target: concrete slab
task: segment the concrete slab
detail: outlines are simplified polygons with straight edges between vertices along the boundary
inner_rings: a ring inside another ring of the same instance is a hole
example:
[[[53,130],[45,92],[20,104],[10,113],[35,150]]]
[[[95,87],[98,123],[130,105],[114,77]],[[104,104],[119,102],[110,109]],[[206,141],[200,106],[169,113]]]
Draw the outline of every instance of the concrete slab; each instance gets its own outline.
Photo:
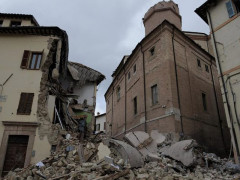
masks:
[[[144,164],[144,162],[142,156],[137,149],[126,143],[122,141],[111,139],[107,139],[102,142],[110,148],[114,148],[120,155],[121,153],[121,158],[124,160],[125,164],[130,164],[131,167],[134,168],[142,167]]]
[[[195,156],[193,150],[195,149],[191,146],[195,143],[197,143],[193,140],[186,140],[175,143],[168,148],[162,153],[163,155],[168,156],[183,163],[184,165],[188,167],[194,164],[195,160]]]
[[[165,141],[166,139],[166,137],[162,134],[157,131],[159,130],[155,130],[151,131],[151,136],[149,136],[149,134],[142,131],[138,131],[130,132],[125,135],[125,139],[132,145],[138,149],[140,151],[144,158],[147,158],[148,155],[153,155],[153,154],[157,155],[157,145]]]
[[[157,131],[159,130],[152,130],[150,134],[151,137],[156,144],[160,144],[166,140],[166,139],[165,135],[162,134]]]
[[[140,142],[137,138],[133,132],[130,132],[126,134],[125,137],[125,138],[132,146],[137,147],[140,145]]]

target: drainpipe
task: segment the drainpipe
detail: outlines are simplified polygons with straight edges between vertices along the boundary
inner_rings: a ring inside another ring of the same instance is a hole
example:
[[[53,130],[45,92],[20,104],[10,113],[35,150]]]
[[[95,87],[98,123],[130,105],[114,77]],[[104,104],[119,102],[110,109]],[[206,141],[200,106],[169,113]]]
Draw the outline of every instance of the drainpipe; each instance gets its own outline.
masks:
[[[239,156],[239,149],[238,145],[237,140],[235,129],[233,123],[233,121],[230,107],[229,102],[227,95],[227,92],[226,87],[224,81],[222,70],[221,64],[220,62],[218,50],[216,44],[215,34],[213,28],[211,16],[208,10],[207,9],[207,14],[209,18],[211,31],[212,31],[212,35],[215,49],[216,57],[217,62],[219,66],[220,75],[222,84],[224,91],[224,96],[226,100],[228,113],[230,120],[232,128],[233,134],[233,140],[237,150],[237,154],[235,155]],[[238,164],[239,162],[238,160],[235,156],[235,160]]]
[[[226,155],[227,154],[227,150],[226,143],[224,137],[224,135],[222,125],[222,121],[220,117],[220,112],[218,102],[216,93],[215,84],[213,76],[212,67],[212,59],[209,61],[211,62],[210,67],[211,77],[213,85],[214,94],[215,100],[217,111],[219,123],[221,134],[222,139],[225,151]]]
[[[181,107],[180,95],[179,88],[178,77],[177,66],[176,59],[175,50],[174,41],[175,33],[175,29],[173,26],[173,30],[172,28],[173,32],[172,40],[173,50],[174,62],[175,70],[175,74],[176,82],[177,90],[178,104],[180,113],[181,129],[181,133],[182,137],[184,135],[183,124],[182,120]]]
[[[127,97],[126,84],[126,77],[125,66],[124,69],[124,73],[125,87],[125,115],[124,119],[125,117],[124,130],[124,134],[126,134],[126,130],[127,124],[126,125],[127,122],[126,117],[127,119],[126,112],[127,103],[126,100],[127,102]]]
[[[146,85],[145,70],[145,58],[144,53],[142,48],[142,44],[140,43],[141,50],[143,58],[143,75],[144,89],[144,112],[145,116],[144,129],[146,133],[147,131],[147,111],[146,108],[147,110],[146,105]]]

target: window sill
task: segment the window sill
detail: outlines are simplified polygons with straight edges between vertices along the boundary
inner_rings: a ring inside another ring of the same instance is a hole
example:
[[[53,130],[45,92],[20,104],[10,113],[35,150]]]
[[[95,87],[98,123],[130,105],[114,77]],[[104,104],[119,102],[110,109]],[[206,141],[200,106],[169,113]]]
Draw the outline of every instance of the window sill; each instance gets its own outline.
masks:
[[[31,115],[31,113],[17,113],[17,115]]]

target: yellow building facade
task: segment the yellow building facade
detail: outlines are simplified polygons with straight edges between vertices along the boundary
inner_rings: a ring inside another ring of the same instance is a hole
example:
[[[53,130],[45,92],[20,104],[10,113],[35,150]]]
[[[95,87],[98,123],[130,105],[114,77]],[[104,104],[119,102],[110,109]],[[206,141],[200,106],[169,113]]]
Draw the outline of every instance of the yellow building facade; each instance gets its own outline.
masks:
[[[68,52],[68,45],[67,34],[62,30],[57,27],[44,27],[39,25],[32,15],[10,14],[2,14],[1,12],[0,17],[0,106],[0,174],[4,175],[11,169],[19,167],[25,167],[32,163],[36,163],[50,154],[51,150],[51,144],[49,138],[50,129],[54,115],[54,106],[56,97],[53,93],[49,93],[58,79],[65,71]]]

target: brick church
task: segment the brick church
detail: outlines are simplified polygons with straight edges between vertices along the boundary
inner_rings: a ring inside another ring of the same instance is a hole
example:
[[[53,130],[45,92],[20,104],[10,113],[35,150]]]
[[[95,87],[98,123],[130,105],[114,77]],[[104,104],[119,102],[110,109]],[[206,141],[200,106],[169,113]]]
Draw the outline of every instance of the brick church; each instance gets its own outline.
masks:
[[[224,155],[229,148],[230,144],[230,138],[225,116],[218,77],[216,63],[213,56],[212,48],[209,36],[203,33],[195,32],[187,32],[181,30],[182,19],[179,13],[178,5],[171,1],[167,2],[163,1],[156,4],[148,10],[143,19],[145,30],[145,36],[136,46],[130,55],[125,55],[112,75],[113,80],[105,94],[106,104],[106,109],[107,133],[113,137],[119,139],[123,138],[124,134],[133,131],[139,131],[151,132],[151,130],[157,129],[161,132],[172,132],[181,135],[190,136],[195,139],[210,152],[214,152],[220,155]]]

